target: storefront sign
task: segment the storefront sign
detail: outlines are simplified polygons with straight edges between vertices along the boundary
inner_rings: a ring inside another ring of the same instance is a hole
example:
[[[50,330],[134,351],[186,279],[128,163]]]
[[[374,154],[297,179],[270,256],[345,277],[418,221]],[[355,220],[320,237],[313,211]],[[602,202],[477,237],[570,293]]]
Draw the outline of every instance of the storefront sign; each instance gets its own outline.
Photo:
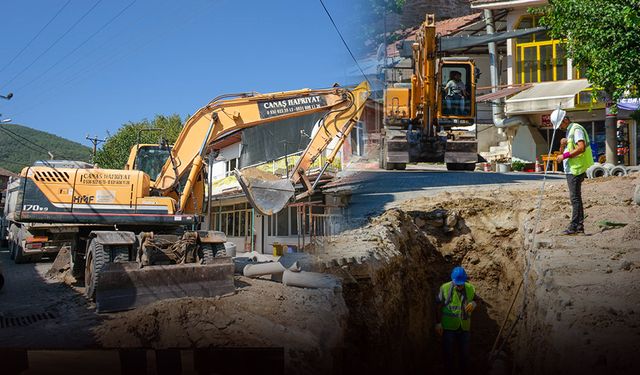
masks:
[[[640,98],[623,98],[618,101],[618,109],[622,110],[633,111],[638,110],[640,107]]]
[[[544,115],[541,115],[541,128],[552,128],[553,126],[550,119],[550,115],[546,114],[542,114]]]

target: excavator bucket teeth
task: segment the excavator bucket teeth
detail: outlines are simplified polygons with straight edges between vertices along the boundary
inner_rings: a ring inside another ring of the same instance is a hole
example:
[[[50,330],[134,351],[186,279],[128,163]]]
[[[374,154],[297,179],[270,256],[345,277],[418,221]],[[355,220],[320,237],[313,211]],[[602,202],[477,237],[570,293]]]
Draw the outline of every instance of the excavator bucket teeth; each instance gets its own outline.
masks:
[[[288,179],[272,178],[267,179],[263,176],[248,176],[235,169],[234,173],[247,198],[253,207],[262,215],[272,215],[282,210],[291,199],[295,192],[294,186]]]
[[[108,263],[99,275],[96,292],[96,310],[100,313],[128,310],[163,299],[187,297],[213,297],[233,293],[235,289],[234,282],[234,265],[231,257],[219,257],[204,265],[195,263],[172,265],[156,265],[139,268],[137,262],[113,263]]]

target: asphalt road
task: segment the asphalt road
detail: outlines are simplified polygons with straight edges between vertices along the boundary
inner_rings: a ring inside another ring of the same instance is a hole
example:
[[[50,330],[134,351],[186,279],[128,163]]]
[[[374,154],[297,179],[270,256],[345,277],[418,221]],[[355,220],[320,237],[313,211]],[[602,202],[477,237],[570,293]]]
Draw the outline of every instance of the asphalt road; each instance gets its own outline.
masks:
[[[457,191],[464,190],[475,191],[479,190],[488,191],[509,188],[539,186],[543,178],[543,174],[527,173],[508,173],[449,171],[438,169],[412,169],[404,171],[384,171],[378,170],[356,171],[346,171],[339,180],[327,185],[323,190],[330,192],[344,192],[350,194],[349,206],[345,211],[345,222],[347,228],[359,226],[370,217],[377,215],[405,200],[415,198],[432,196],[445,191]],[[565,176],[557,174],[547,174],[547,182],[565,182]]]
[[[55,349],[86,348],[95,346],[91,328],[99,323],[99,317],[94,311],[94,307],[76,289],[66,285],[56,279],[47,278],[45,274],[50,268],[53,261],[44,259],[36,263],[16,264],[11,260],[7,249],[0,249],[0,263],[6,283],[0,293],[0,348]]]

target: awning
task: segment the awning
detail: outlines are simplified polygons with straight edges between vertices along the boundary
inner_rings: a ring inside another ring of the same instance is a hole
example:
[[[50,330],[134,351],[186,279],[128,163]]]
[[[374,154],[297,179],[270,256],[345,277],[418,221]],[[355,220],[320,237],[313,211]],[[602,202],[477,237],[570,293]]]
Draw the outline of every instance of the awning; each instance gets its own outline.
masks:
[[[442,51],[450,51],[460,49],[464,49],[479,45],[485,45],[491,42],[500,42],[509,39],[520,37],[547,30],[545,27],[535,27],[537,28],[520,29],[476,36],[456,36],[440,38],[440,42],[439,49]]]
[[[487,102],[495,100],[509,96],[515,94],[531,87],[531,84],[525,84],[521,85],[515,86],[505,88],[486,94],[476,97],[476,102]]]
[[[532,113],[552,111],[559,106],[564,109],[574,107],[575,96],[581,91],[591,86],[585,78],[578,80],[572,80],[535,83],[532,87],[513,96],[505,101],[506,105],[506,113],[510,115],[520,113]]]

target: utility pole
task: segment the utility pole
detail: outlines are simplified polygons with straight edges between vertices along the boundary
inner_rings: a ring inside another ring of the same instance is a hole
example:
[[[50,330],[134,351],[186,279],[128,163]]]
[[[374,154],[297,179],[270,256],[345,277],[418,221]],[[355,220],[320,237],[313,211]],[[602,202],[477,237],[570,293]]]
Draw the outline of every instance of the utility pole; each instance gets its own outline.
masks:
[[[96,136],[95,135],[92,139],[88,134],[86,137],[86,139],[92,142],[93,146],[93,152],[92,161],[95,161],[95,158],[97,150],[97,146],[98,144],[106,141],[107,140],[100,139]]]

